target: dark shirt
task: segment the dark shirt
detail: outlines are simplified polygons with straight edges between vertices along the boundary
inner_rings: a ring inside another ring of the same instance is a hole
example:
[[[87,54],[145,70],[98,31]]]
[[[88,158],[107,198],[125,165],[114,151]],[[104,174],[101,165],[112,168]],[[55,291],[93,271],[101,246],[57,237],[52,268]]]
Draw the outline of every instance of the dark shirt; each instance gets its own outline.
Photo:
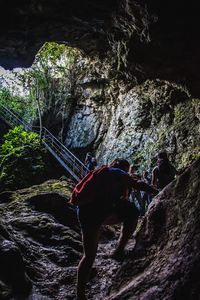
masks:
[[[168,164],[164,164],[155,168],[155,172],[157,179],[157,183],[158,189],[162,189],[172,181],[175,177],[176,173],[177,173],[175,168],[169,162]]]

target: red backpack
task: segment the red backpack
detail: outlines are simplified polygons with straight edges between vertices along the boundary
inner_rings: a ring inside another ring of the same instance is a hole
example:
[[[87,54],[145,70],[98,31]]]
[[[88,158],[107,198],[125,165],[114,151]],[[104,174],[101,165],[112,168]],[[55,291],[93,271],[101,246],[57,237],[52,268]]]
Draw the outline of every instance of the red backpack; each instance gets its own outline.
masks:
[[[90,171],[75,187],[72,193],[71,200],[70,198],[70,203],[81,206],[87,204],[96,200],[101,195],[102,191],[103,185],[106,180],[108,172],[108,167],[106,166],[102,166],[102,167],[96,170]]]

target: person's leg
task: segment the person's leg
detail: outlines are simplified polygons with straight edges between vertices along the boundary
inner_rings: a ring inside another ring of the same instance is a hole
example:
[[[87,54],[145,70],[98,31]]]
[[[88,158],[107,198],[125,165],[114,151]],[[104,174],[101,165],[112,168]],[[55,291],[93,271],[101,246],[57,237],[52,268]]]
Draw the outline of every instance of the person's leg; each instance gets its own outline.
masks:
[[[97,250],[98,244],[100,227],[97,227],[93,228],[83,229],[82,232],[83,247],[84,253],[82,258],[78,266],[77,277],[77,299],[84,300],[86,299],[85,294],[85,289],[88,278],[95,258]]]
[[[144,205],[145,209],[145,213],[147,211],[148,207],[148,193],[144,192],[142,198]]]
[[[148,206],[150,204],[152,200],[152,196],[151,193],[148,193]]]
[[[125,248],[127,244],[129,239],[130,239],[136,228],[138,220],[138,217],[131,221],[133,222],[128,221],[124,221],[121,227],[120,238],[119,236],[118,244],[113,254],[113,257],[118,256],[123,256],[125,252]]]
[[[138,222],[139,212],[137,208],[131,203],[127,201],[127,202],[124,201],[119,205],[118,212],[117,212],[119,217],[123,220],[123,223],[121,227],[121,231],[120,235],[116,249],[113,254],[113,257],[122,256],[125,254],[125,246],[127,245],[128,241],[131,237],[135,230]]]
[[[142,199],[140,191],[137,191],[136,197],[138,201],[140,208],[140,215],[143,216],[145,215],[145,202],[143,198]]]

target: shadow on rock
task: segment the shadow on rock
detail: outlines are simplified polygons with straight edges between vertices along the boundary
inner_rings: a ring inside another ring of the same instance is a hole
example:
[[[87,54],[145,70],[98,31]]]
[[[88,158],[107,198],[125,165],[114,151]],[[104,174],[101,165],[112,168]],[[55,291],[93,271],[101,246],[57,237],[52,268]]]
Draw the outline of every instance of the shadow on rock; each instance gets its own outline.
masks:
[[[43,193],[45,194],[41,194],[34,196],[27,200],[30,205],[36,210],[50,214],[60,223],[71,228],[75,229],[79,227],[76,213],[76,209],[69,203],[69,199],[57,193]]]
[[[25,267],[23,259],[20,251],[15,242],[8,239],[8,234],[5,229],[1,225],[0,238],[0,282],[1,282],[0,287],[0,299],[6,299],[9,295],[13,294],[18,295],[28,295],[32,285],[28,277],[25,272]]]

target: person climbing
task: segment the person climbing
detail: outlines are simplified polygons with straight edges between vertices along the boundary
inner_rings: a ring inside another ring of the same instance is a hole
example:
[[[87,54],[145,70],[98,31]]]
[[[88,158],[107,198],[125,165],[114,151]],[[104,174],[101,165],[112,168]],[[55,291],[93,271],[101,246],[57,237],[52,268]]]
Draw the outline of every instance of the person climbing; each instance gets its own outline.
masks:
[[[160,191],[174,179],[177,172],[175,168],[169,161],[167,153],[164,151],[157,154],[157,164],[154,168],[152,172],[152,185]]]
[[[141,197],[143,201],[145,204],[146,208],[148,208],[148,206],[151,202],[152,201],[152,197],[151,193],[144,191],[141,192]],[[146,183],[149,184],[151,184],[151,179],[150,179],[148,171],[143,171],[141,180]]]
[[[145,203],[141,196],[141,194],[140,190],[136,189],[131,189],[130,196],[130,200],[131,202],[137,204],[135,205],[139,208],[140,214],[140,216],[144,216],[145,212]],[[129,174],[133,179],[137,181],[141,179],[140,178],[136,173],[137,167],[133,164],[131,164],[129,170]]]
[[[116,159],[108,166],[104,166],[89,173],[74,189],[72,194],[71,203],[77,206],[78,217],[81,228],[83,248],[83,256],[78,266],[77,275],[77,299],[82,300],[86,300],[85,291],[86,283],[96,256],[101,225],[106,224],[113,224],[123,222],[119,239],[118,245],[112,255],[113,259],[121,259],[125,254],[125,246],[136,228],[139,215],[138,209],[128,201],[128,189],[133,187],[135,189],[149,191],[156,194],[157,190],[143,182],[139,182],[131,177],[128,173],[129,167],[128,161],[123,159]]]
[[[97,165],[97,163],[96,159],[91,152],[89,152],[86,154],[85,163],[85,164],[87,168],[89,171],[94,170]]]

